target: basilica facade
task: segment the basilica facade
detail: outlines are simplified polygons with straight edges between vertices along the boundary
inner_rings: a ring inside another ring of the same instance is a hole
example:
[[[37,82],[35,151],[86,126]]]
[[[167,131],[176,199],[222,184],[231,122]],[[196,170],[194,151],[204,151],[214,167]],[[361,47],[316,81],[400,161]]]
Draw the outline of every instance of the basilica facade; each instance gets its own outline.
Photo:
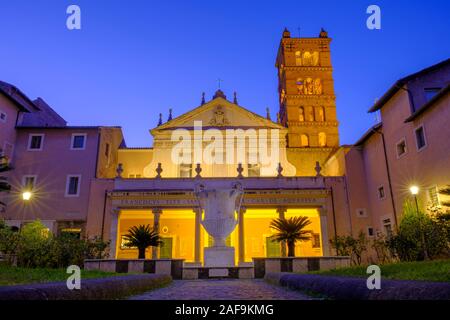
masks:
[[[371,128],[354,146],[340,146],[330,48],[331,40],[323,29],[315,38],[293,38],[287,29],[282,35],[275,61],[278,79],[279,106],[276,119],[256,114],[218,89],[210,99],[204,98],[187,113],[174,117],[150,130],[154,142],[151,148],[127,148],[120,127],[90,127],[70,126],[42,99],[31,100],[16,87],[0,81],[0,110],[4,121],[0,123],[0,142],[4,153],[15,169],[7,174],[13,190],[2,197],[4,204],[1,215],[7,223],[18,228],[31,220],[39,219],[54,233],[68,232],[87,237],[99,237],[110,241],[110,257],[120,259],[137,258],[137,250],[126,246],[124,236],[132,226],[147,224],[158,230],[163,242],[161,247],[147,249],[146,258],[177,258],[200,265],[204,260],[204,249],[213,246],[213,239],[204,227],[205,212],[199,203],[195,190],[199,185],[212,189],[229,188],[238,183],[244,191],[241,204],[235,214],[237,225],[226,239],[227,246],[235,248],[235,264],[244,264],[256,257],[274,257],[286,255],[286,248],[271,240],[275,232],[269,225],[274,219],[304,216],[309,218],[310,240],[296,243],[296,256],[335,256],[329,240],[339,235],[356,235],[362,232],[369,238],[395,231],[401,216],[401,202],[409,196],[401,191],[413,183],[421,185],[424,206],[430,201],[441,201],[434,196],[450,180],[444,159],[448,160],[450,147],[434,151],[434,141],[439,139],[432,131],[448,132],[448,126],[435,127],[427,124],[449,111],[448,85],[450,81],[448,60],[400,80],[397,86],[410,86],[419,96],[424,88],[435,88],[435,93],[411,109],[407,91],[393,88],[370,110],[380,112],[384,121]],[[392,127],[403,130],[404,143],[410,145],[408,154],[397,157],[398,141],[392,139]],[[409,161],[426,179],[411,175],[410,180],[400,180],[406,175],[398,161]],[[417,167],[419,162],[407,159],[411,156],[437,158],[435,166]],[[416,131],[423,132],[427,144],[414,152],[413,141],[419,138]],[[22,196],[26,190],[33,195],[26,202]]]

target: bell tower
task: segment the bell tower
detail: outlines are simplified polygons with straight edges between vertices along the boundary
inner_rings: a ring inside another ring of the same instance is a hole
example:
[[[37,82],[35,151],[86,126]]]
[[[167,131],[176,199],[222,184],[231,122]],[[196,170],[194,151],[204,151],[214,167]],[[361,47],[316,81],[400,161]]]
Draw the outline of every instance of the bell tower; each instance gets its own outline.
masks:
[[[298,148],[313,149],[318,152],[316,161],[321,161],[335,148],[339,146],[338,122],[336,116],[336,108],[330,49],[331,39],[323,28],[317,38],[299,38],[291,37],[290,33],[286,28],[283,33],[277,55],[276,64],[278,71],[278,87],[280,108],[279,112],[281,124],[288,128],[288,148]]]

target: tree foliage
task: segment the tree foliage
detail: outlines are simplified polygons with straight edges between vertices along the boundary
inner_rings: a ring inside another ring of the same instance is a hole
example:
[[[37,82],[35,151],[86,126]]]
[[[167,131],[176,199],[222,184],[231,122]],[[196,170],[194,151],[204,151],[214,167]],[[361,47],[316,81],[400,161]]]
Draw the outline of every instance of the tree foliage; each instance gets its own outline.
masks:
[[[150,225],[141,225],[137,226],[134,226],[129,229],[128,232],[124,237],[126,241],[126,247],[138,247],[138,259],[145,259],[145,250],[151,246],[156,247],[162,244],[159,234],[157,231],[150,228]]]
[[[91,259],[95,258],[102,259],[108,256],[107,250],[109,243],[98,238],[88,239],[80,239],[69,234],[63,233],[57,236],[52,235],[43,223],[37,220],[23,226],[19,232],[14,231],[10,228],[0,221],[0,251],[8,257],[17,256],[17,266],[34,268],[38,267],[45,268],[66,268],[70,265],[77,265],[82,267],[85,259]]]
[[[310,240],[311,236],[311,231],[304,230],[307,226],[311,224],[309,218],[302,216],[292,217],[288,219],[275,219],[271,221],[270,227],[278,232],[273,235],[273,240],[276,241],[287,244],[288,248],[288,256],[291,257],[295,256],[295,246],[296,242],[306,241]]]
[[[357,237],[349,236],[351,235],[341,236],[337,236],[330,240],[330,243],[335,250],[338,256],[350,256],[352,265],[360,265],[362,262],[363,253],[367,250],[368,241],[367,241],[365,233],[360,232]]]

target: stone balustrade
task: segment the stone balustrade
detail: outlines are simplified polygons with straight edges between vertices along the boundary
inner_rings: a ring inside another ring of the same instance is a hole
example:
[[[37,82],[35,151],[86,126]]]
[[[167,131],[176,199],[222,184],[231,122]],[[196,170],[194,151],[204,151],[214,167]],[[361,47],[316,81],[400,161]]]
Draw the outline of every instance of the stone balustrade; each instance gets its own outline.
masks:
[[[350,266],[350,257],[344,256],[331,256],[329,257],[285,257],[263,258],[253,258],[255,278],[264,278],[265,274],[279,272],[293,272],[302,273],[310,271],[328,270],[338,268],[346,267]]]
[[[84,261],[84,270],[99,270],[107,272],[128,273],[147,273],[165,275],[169,275],[174,279],[181,279],[183,274],[182,269],[184,259],[108,259],[88,259]]]

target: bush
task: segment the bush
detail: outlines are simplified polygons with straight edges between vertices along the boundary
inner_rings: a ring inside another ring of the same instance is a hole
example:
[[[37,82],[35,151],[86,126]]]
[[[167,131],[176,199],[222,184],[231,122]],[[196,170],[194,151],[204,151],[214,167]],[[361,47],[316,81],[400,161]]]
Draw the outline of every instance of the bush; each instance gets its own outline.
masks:
[[[354,265],[360,265],[362,262],[362,257],[363,253],[367,250],[367,240],[365,234],[362,232],[360,232],[357,238],[350,236],[338,236],[330,240],[331,245],[335,249],[338,256],[351,256],[351,263]]]
[[[439,258],[448,253],[449,249],[449,239],[448,230],[445,223],[436,218],[421,211],[417,211],[416,207],[411,202],[407,201],[404,205],[404,211],[402,219],[399,226],[397,234],[389,238],[386,243],[392,254],[402,261],[416,261]]]
[[[43,224],[38,220],[25,225],[19,232],[13,232],[9,227],[0,227],[0,251],[6,254],[17,254],[17,266],[32,268],[40,267],[43,268],[65,268],[70,265],[77,265],[82,267],[85,259],[99,258],[100,259],[108,257],[107,250],[109,243],[96,238],[92,239],[79,239],[73,235],[64,233],[58,236],[53,236]]]
[[[14,264],[15,262],[14,255],[17,249],[19,242],[19,234],[13,231],[10,227],[5,224],[3,220],[0,220],[0,251],[4,256],[5,259],[8,264]]]

